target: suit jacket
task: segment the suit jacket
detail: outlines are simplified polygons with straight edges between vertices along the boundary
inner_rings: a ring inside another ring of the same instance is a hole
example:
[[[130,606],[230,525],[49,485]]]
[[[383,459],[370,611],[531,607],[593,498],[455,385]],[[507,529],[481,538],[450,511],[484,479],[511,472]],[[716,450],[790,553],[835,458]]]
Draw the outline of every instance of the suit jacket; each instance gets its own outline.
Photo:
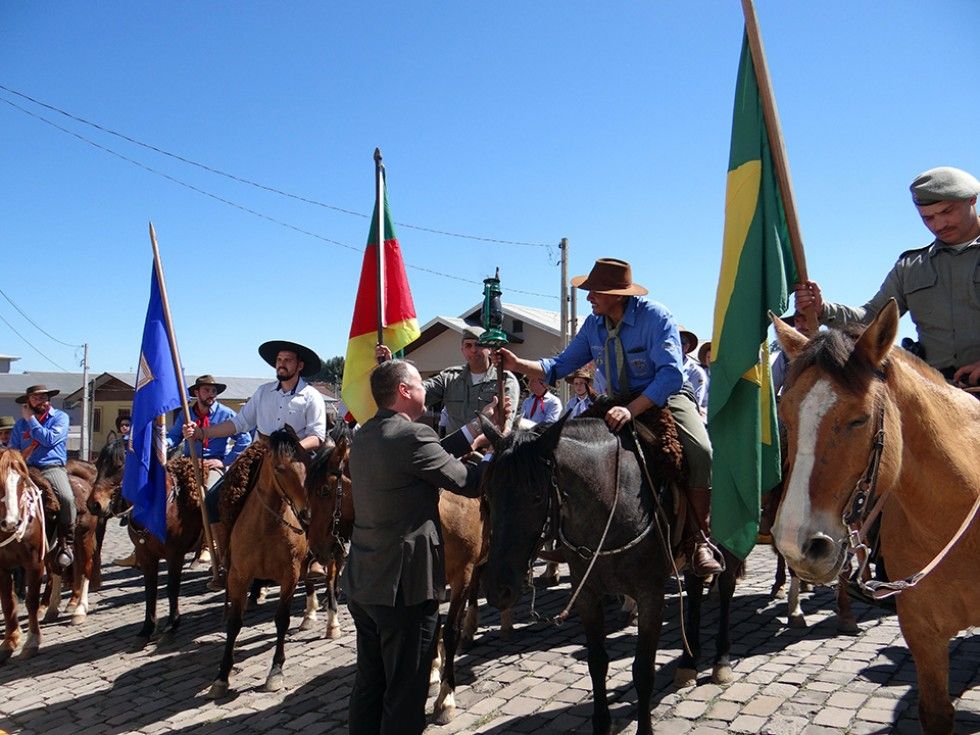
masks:
[[[440,488],[470,496],[479,495],[479,467],[475,464],[465,464],[447,453],[431,427],[409,421],[404,415],[380,408],[375,417],[366,422],[355,435],[351,448],[350,465],[355,520],[351,543],[351,553],[344,574],[344,586],[349,599],[365,604],[395,606],[399,590],[404,605],[414,605],[430,600],[442,600],[445,587],[445,573],[438,505]]]

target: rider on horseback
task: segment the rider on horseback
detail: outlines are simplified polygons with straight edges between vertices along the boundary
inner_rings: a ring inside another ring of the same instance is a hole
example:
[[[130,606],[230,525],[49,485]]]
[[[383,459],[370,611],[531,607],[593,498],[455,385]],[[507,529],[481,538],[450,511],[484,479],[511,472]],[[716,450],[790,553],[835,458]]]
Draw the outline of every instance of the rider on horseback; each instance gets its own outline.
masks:
[[[563,352],[556,357],[537,360],[520,359],[507,349],[501,349],[495,359],[503,368],[556,381],[593,360],[604,377],[607,393],[621,398],[631,397],[628,404],[611,407],[604,418],[610,429],[618,432],[631,420],[654,406],[667,407],[673,415],[690,471],[687,496],[700,531],[691,559],[693,571],[702,577],[723,571],[708,542],[711,474],[711,445],[690,388],[685,384],[682,371],[682,349],[677,325],[671,313],[661,304],[639,298],[649,292],[643,286],[633,283],[630,264],[621,260],[599,258],[588,276],[572,278],[572,285],[587,291],[593,312]]]
[[[60,507],[57,518],[57,528],[59,543],[57,562],[62,568],[66,568],[74,561],[73,546],[76,511],[74,496],[65,466],[67,461],[67,440],[69,428],[69,418],[67,414],[51,406],[50,398],[58,394],[60,390],[48,390],[44,384],[27,387],[25,394],[14,400],[21,405],[22,418],[13,426],[9,447],[20,450],[27,464],[38,468],[55,491]]]

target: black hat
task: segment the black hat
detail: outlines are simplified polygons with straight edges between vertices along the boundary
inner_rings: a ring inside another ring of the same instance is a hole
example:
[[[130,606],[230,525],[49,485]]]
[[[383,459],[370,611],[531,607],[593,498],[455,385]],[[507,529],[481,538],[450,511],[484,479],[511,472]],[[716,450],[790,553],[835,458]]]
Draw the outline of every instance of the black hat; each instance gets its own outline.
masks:
[[[260,345],[258,349],[259,354],[270,366],[275,367],[277,355],[281,351],[290,351],[295,353],[304,366],[300,373],[301,377],[310,377],[321,370],[321,360],[313,350],[297,343],[283,340],[271,340]]]

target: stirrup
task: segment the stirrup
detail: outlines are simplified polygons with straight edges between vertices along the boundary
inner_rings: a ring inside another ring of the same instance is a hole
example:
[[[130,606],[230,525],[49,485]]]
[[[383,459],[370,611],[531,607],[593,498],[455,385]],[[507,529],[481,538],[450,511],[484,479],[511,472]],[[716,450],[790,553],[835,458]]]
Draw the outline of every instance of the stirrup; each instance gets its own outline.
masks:
[[[59,549],[55,560],[57,565],[64,571],[67,571],[68,567],[71,566],[74,561],[74,556],[72,546],[63,542],[59,542]]]

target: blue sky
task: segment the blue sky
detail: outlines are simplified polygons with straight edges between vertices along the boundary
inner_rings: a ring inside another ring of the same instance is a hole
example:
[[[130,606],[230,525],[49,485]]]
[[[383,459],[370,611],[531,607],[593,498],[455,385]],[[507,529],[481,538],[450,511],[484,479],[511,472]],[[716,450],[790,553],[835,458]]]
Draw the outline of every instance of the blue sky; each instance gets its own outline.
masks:
[[[398,226],[420,322],[441,314],[455,315],[481,300],[480,281],[500,265],[505,300],[558,310],[558,239],[570,238],[570,274],[586,273],[597,256],[631,260],[635,278],[705,340],[709,337],[720,258],[732,101],[743,27],[738,1],[683,3],[189,3],[0,3],[0,84],[149,144],[242,177],[344,209],[368,213],[373,205],[373,149],[384,150],[392,212],[397,222],[503,240],[545,243],[549,247],[479,242]],[[296,339],[327,357],[344,353],[368,220],[238,184],[126,142],[1,91],[4,99],[149,167],[318,237],[249,214],[126,162],[0,102],[0,289],[43,329],[64,343],[90,343],[92,370],[131,370],[137,361],[151,262],[146,222],[155,223],[186,373],[270,375],[255,348],[268,338]],[[788,150],[810,273],[833,300],[859,304],[872,295],[899,253],[929,241],[907,194],[915,173],[936,165],[956,165],[979,174],[980,67],[974,36],[980,24],[980,5],[972,0],[804,3],[758,0],[757,7]],[[0,316],[57,365],[74,371],[80,354],[51,340],[0,297]],[[0,320],[0,353],[21,355],[14,370],[57,370]]]

